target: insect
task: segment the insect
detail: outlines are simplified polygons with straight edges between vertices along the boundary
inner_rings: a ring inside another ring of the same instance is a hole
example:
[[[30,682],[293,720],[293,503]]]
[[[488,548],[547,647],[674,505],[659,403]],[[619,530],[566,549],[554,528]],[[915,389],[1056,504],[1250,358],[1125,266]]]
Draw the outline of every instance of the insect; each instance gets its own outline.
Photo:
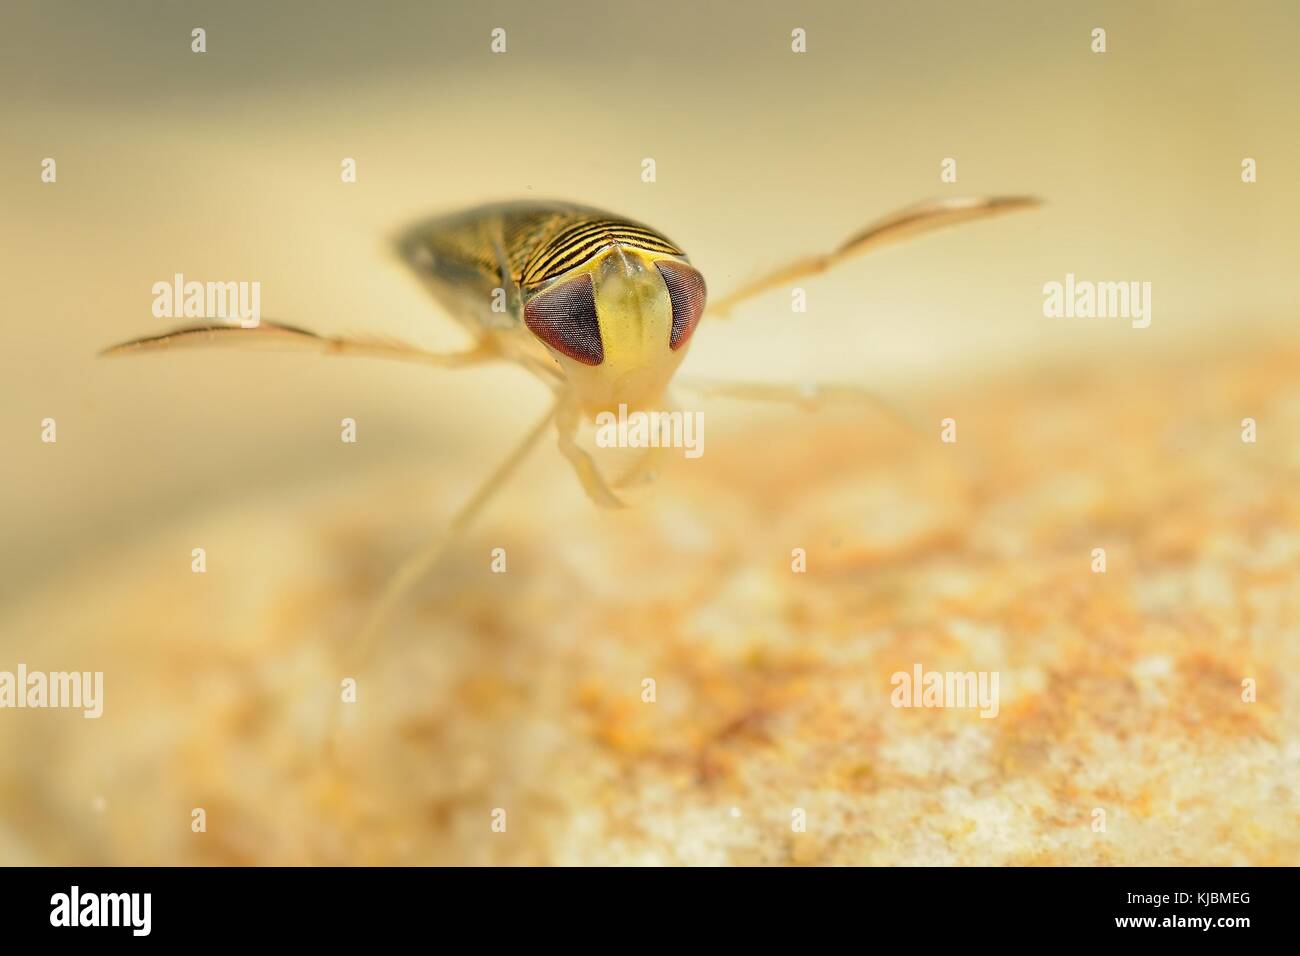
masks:
[[[546,381],[555,398],[544,416],[456,514],[447,528],[394,574],[372,614],[366,633],[372,633],[396,599],[435,562],[448,543],[469,525],[533,447],[551,429],[588,496],[600,506],[621,506],[619,492],[576,439],[583,421],[624,405],[633,410],[653,409],[667,401],[669,388],[706,310],[707,284],[680,246],[649,226],[594,209],[562,202],[506,202],[418,222],[399,236],[397,251],[447,311],[467,329],[473,344],[466,350],[445,355],[385,341],[326,336],[268,321],[251,328],[214,324],[189,327],[116,345],[104,355],[198,344],[276,344],[340,355],[366,355],[415,361],[449,369],[496,361],[514,362]],[[828,253],[795,261],[764,275],[711,304],[709,315],[723,317],[739,304],[772,289],[827,270],[853,256],[935,229],[1037,205],[1029,196],[939,199],[909,207],[865,228]],[[791,387],[734,383],[696,383],[696,391],[732,397],[790,400],[806,404],[808,392]]]

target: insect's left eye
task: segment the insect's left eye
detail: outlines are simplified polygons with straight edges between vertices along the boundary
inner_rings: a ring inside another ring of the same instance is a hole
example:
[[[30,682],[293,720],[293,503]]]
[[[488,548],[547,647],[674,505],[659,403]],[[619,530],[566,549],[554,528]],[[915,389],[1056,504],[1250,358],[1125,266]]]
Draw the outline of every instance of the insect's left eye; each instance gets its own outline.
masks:
[[[670,341],[670,348],[676,350],[688,341],[700,319],[706,303],[707,292],[703,277],[694,269],[686,264],[670,260],[661,260],[655,263],[662,276],[669,292],[672,308],[672,325]]]
[[[525,324],[536,336],[551,347],[577,361],[587,365],[600,365],[603,360],[603,349],[591,277],[583,274],[577,278],[552,287],[532,297],[525,305]]]

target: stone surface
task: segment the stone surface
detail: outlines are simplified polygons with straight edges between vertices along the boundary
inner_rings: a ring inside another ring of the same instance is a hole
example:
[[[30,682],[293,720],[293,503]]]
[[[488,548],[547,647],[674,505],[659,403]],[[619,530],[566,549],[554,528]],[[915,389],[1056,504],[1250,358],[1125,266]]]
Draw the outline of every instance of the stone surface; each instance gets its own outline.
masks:
[[[919,400],[935,434],[906,434],[851,406],[814,414],[765,408],[739,418],[718,405],[703,460],[675,463],[659,488],[633,511],[599,513],[584,501],[548,443],[476,528],[400,607],[384,640],[359,663],[347,647],[386,572],[469,492],[490,461],[404,468],[356,485],[294,488],[157,533],[111,562],[81,565],[4,615],[5,656],[22,653],[29,668],[104,669],[107,701],[101,721],[61,712],[0,712],[0,861],[7,863],[1266,864],[1300,864],[1300,693],[1300,383],[1300,354],[1279,350],[1266,355],[1221,355],[1130,375],[1114,369],[955,390]],[[890,677],[919,663],[927,670],[998,672],[1001,712],[892,707]],[[209,572],[190,573],[189,549],[207,547]],[[958,420],[957,444],[937,441],[942,417]],[[340,680],[358,678],[358,703],[340,703]],[[508,573],[490,573],[491,548],[507,549]],[[1257,444],[1240,441],[1245,416],[1260,423]],[[794,547],[807,549],[807,573],[791,573]],[[194,807],[207,810],[207,833],[190,831]],[[506,809],[506,833],[491,830],[493,808]],[[1090,571],[1096,547],[1106,549],[1107,572]],[[1244,678],[1256,680],[1258,701],[1242,702]],[[806,812],[806,832],[792,832],[794,809]],[[645,679],[655,681],[655,702],[642,702]]]

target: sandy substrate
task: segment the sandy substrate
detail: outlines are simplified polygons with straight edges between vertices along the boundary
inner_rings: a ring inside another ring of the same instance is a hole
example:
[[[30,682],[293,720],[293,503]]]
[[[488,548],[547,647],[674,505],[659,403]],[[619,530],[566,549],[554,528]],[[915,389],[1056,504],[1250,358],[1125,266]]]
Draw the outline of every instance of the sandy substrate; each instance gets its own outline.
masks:
[[[608,514],[589,507],[549,445],[399,611],[376,652],[354,665],[345,651],[385,573],[468,494],[491,462],[410,464],[361,486],[318,483],[170,527],[110,561],[85,561],[4,617],[1,668],[104,670],[107,702],[101,720],[56,711],[0,711],[0,863],[1300,864],[1300,378],[1300,354],[1209,357],[1156,372],[1095,372],[942,394],[924,403],[934,434],[908,435],[853,407],[820,414],[710,403],[708,452],[697,462],[679,462],[638,509]],[[924,670],[998,673],[999,712],[891,706],[891,674]],[[190,548],[207,547],[208,573],[190,573]],[[957,420],[957,443],[939,443],[939,419]],[[357,703],[339,700],[343,677],[358,678]],[[791,572],[791,549],[806,548],[807,573]],[[507,550],[507,573],[490,571],[494,547]],[[1244,417],[1258,422],[1258,442],[1240,440]],[[191,832],[193,808],[206,810],[207,832]],[[1106,549],[1106,573],[1093,573],[1093,548]],[[493,832],[495,808],[505,809],[506,832]],[[1257,701],[1243,702],[1244,679],[1256,683]]]

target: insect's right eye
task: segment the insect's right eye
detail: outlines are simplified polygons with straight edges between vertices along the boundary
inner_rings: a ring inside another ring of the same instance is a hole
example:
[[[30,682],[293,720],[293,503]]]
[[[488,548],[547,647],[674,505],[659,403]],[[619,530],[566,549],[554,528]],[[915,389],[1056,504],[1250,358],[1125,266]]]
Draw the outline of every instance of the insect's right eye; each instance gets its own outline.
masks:
[[[596,308],[592,280],[589,275],[583,275],[534,295],[525,305],[525,323],[534,335],[553,348],[578,362],[588,365],[599,365],[603,360],[603,348]]]
[[[672,321],[670,348],[676,350],[686,343],[692,334],[702,315],[706,303],[707,292],[703,277],[693,268],[683,263],[666,259],[655,263],[664,281],[670,296],[672,311]]]

